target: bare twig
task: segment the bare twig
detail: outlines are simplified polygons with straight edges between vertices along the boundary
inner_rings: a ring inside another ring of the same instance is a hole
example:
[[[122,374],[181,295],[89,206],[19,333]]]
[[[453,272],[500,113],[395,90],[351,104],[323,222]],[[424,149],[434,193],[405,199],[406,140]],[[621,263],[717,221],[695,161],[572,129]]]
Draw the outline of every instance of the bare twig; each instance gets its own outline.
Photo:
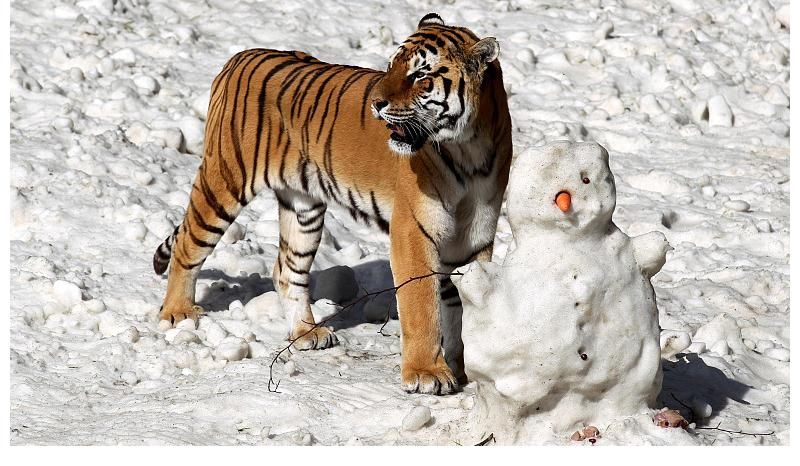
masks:
[[[490,433],[487,437],[475,445],[476,446],[486,446],[490,441],[494,443],[496,443],[496,441],[493,435],[493,433]]]
[[[713,430],[725,432],[731,434],[737,434],[753,436],[766,436],[773,435],[774,431],[767,432],[761,433],[757,433],[745,432],[741,430],[737,431],[733,431],[725,429],[720,428],[721,422],[715,427],[695,427],[695,430],[701,429],[706,430]]]
[[[424,275],[412,277],[396,286],[373,292],[367,293],[339,309],[337,312],[314,324],[305,332],[294,338],[289,340],[289,344],[278,351],[273,358],[269,366],[269,370],[268,391],[278,393],[278,388],[280,381],[276,382],[273,377],[273,368],[279,358],[284,352],[289,351],[292,345],[298,340],[312,332],[316,329],[326,324],[330,321],[340,316],[368,298],[388,292],[396,292],[401,288],[413,282],[436,276],[458,276],[464,274],[460,272],[442,272],[433,271]]]

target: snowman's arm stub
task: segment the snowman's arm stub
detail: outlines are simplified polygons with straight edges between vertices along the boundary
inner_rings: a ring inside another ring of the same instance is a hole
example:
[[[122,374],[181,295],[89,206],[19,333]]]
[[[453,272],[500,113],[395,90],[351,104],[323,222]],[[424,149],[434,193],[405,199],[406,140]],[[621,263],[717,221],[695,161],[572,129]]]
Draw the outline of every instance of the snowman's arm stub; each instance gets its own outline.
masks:
[[[635,259],[642,273],[648,278],[650,278],[660,271],[666,260],[666,253],[673,249],[669,244],[664,234],[658,231],[654,231],[649,233],[632,238],[632,243]]]
[[[486,297],[496,286],[495,282],[500,273],[502,266],[493,262],[483,261],[474,261],[455,270],[457,274],[452,276],[451,279],[458,289],[463,302],[479,307],[484,307],[486,303]],[[457,275],[459,273],[464,275]]]

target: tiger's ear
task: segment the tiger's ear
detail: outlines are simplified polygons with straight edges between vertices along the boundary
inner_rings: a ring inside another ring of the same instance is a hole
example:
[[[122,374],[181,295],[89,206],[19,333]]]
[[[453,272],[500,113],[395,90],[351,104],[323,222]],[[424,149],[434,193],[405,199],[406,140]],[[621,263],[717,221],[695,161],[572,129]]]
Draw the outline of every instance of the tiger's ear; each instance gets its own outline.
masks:
[[[427,25],[439,25],[444,26],[445,24],[442,18],[438,14],[434,13],[429,13],[422,17],[418,24],[418,29],[419,29]]]
[[[500,50],[497,40],[493,37],[487,37],[482,39],[473,45],[470,49],[469,54],[472,59],[476,61],[479,65],[483,66],[487,65],[498,58]]]

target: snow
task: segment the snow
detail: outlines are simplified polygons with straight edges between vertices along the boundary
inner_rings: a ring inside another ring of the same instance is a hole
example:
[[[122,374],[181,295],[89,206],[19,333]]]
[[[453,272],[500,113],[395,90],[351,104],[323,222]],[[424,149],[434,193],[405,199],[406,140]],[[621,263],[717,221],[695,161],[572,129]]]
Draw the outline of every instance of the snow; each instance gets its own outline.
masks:
[[[656,231],[630,239],[610,221],[616,204],[614,180],[608,166],[608,154],[599,144],[559,142],[521,153],[512,167],[507,194],[508,215],[516,246],[501,262],[473,263],[459,270],[465,275],[452,277],[462,298],[465,372],[477,385],[478,411],[473,422],[493,430],[499,443],[545,444],[551,436],[564,436],[589,424],[607,425],[622,417],[651,412],[662,385],[658,316],[650,278],[662,268],[669,247],[662,233]],[[563,196],[572,200],[557,206],[554,200]]]
[[[323,60],[384,69],[387,59],[425,13],[436,10],[446,21],[498,39],[514,131],[515,155],[556,140],[596,141],[608,149],[617,189],[613,222],[631,238],[656,230],[675,248],[653,282],[662,330],[690,335],[690,345],[662,363],[663,383],[656,404],[695,414],[689,429],[654,429],[651,415],[644,413],[601,425],[597,444],[789,444],[789,2],[756,0],[647,2],[634,0],[391,2],[302,0],[283,2],[157,0],[79,1],[31,0],[11,3],[10,40],[10,444],[350,444],[475,444],[491,434],[470,422],[481,408],[474,381],[452,396],[406,395],[399,386],[399,324],[379,317],[394,313],[391,297],[345,309],[343,318],[332,321],[341,344],[325,351],[282,353],[272,369],[279,393],[270,392],[270,363],[285,343],[286,322],[268,277],[277,253],[277,205],[271,192],[257,197],[237,219],[241,229],[228,235],[203,267],[196,297],[208,311],[193,327],[172,333],[156,319],[167,281],[152,273],[152,252],[182,218],[199,159],[210,82],[230,55],[249,47],[305,50]],[[346,211],[331,207],[313,274],[315,279],[335,266],[352,268],[358,295],[391,287],[386,237],[351,221]],[[498,228],[494,260],[499,263],[515,246],[505,209]],[[434,421],[414,431],[403,430],[403,418],[417,406],[427,406]],[[567,435],[544,432],[531,443],[572,444]],[[718,426],[727,430],[770,435],[749,435],[704,428]]]

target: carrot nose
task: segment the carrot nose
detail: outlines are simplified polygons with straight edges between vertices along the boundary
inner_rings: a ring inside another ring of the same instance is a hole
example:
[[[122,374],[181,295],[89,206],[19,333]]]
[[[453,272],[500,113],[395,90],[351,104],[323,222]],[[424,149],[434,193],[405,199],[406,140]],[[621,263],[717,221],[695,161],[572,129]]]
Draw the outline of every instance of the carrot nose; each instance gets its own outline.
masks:
[[[570,209],[571,205],[571,196],[567,191],[562,191],[557,194],[555,201],[556,204],[562,212],[566,212]]]

